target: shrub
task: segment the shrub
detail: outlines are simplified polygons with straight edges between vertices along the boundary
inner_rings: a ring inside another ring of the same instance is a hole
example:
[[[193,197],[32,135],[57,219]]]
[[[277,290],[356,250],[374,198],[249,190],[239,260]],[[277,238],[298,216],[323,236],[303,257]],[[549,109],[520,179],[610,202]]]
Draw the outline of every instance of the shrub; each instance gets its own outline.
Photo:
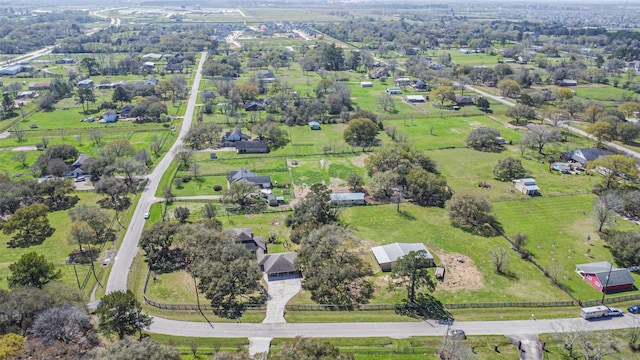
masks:
[[[222,190],[223,189],[221,185],[214,185],[214,191],[216,191],[217,192]]]
[[[192,179],[190,175],[185,175],[181,177],[183,178],[182,179],[183,183],[188,183]]]

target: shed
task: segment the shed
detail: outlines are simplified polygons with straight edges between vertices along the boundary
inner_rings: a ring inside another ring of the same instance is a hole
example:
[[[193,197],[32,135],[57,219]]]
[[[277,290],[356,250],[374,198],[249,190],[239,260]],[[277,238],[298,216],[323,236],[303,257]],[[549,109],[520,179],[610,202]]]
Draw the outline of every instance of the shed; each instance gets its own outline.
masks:
[[[425,96],[421,95],[406,95],[405,98],[406,101],[412,103],[426,102],[425,101]]]
[[[609,293],[632,290],[634,289],[634,280],[627,268],[617,268],[607,261],[603,261],[599,262],[584,264],[578,264],[575,271],[586,281],[602,293]]]
[[[360,192],[355,193],[346,193],[330,194],[330,201],[333,206],[339,206],[362,205],[366,205],[365,194]]]
[[[386,88],[386,90],[387,94],[396,95],[402,94],[402,90],[398,87],[388,87],[390,88]]]
[[[90,79],[84,79],[77,82],[77,87],[80,88],[93,88],[94,86],[94,84],[92,80]]]
[[[312,121],[308,123],[311,130],[320,130],[321,128],[320,123],[316,121]]]
[[[577,86],[578,84],[576,80],[569,80],[564,79],[556,81],[556,85],[562,87],[564,87]]]
[[[373,247],[372,251],[382,271],[391,271],[396,261],[413,251],[425,250],[427,259],[430,259],[431,264],[433,267],[433,257],[423,243],[393,243],[383,246]]]
[[[361,82],[360,84],[362,88],[364,88],[373,87],[373,83],[371,82]]]
[[[525,178],[521,179],[516,179],[512,180],[513,184],[514,184],[516,189],[525,194],[530,196],[535,195],[539,195],[540,188],[536,184],[535,179],[531,178]]]
[[[410,85],[411,81],[410,79],[405,77],[400,77],[402,78],[397,78],[395,81],[395,85],[398,86],[406,86]]]

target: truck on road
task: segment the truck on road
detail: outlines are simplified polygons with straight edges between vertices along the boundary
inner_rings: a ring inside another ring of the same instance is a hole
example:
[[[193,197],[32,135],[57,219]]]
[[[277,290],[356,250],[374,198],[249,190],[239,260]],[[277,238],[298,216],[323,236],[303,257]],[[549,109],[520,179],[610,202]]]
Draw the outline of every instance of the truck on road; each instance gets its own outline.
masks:
[[[609,309],[607,306],[602,305],[598,305],[598,306],[587,307],[581,308],[581,312],[580,313],[582,318],[587,319],[600,318],[606,316],[606,314]]]

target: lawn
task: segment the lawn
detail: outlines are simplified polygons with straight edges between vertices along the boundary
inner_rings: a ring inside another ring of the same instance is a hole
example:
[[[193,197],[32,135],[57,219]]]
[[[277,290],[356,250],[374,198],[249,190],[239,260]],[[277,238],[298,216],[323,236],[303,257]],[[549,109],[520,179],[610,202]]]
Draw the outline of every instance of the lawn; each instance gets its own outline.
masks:
[[[2,247],[2,251],[0,251],[0,289],[7,289],[8,285],[7,278],[10,274],[9,265],[17,261],[24,253],[35,252],[45,255],[48,261],[53,262],[58,270],[62,270],[62,281],[72,284],[77,284],[73,266],[66,263],[70,253],[77,248],[77,244],[70,244],[67,239],[70,224],[70,220],[68,216],[68,211],[56,211],[48,214],[49,223],[55,230],[54,234],[45,240],[42,244],[33,246],[26,248],[7,248],[7,243],[11,237],[0,232],[0,247]],[[90,192],[82,192],[76,194],[80,196],[80,200],[77,205],[95,205],[97,200],[101,199],[103,196]],[[81,283],[90,267],[82,265],[76,266]],[[93,285],[93,280],[88,283]],[[101,268],[98,264],[98,272]],[[113,212],[108,212],[113,215]]]

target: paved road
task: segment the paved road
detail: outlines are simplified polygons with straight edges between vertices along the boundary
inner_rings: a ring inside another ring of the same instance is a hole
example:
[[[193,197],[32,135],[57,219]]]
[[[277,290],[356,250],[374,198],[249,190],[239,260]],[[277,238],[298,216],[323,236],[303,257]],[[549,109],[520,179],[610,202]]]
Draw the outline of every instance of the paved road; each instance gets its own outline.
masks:
[[[331,337],[381,337],[404,338],[415,336],[444,336],[450,324],[444,324],[431,321],[423,322],[393,322],[375,323],[371,322],[351,323],[216,323],[211,326],[207,322],[198,323],[154,318],[150,331],[156,333],[178,336],[233,338],[259,337],[268,338],[278,337],[291,338],[298,336],[322,338]],[[602,320],[588,321],[581,318],[549,320],[480,321],[462,322],[454,322],[451,327],[464,330],[467,335],[523,335],[558,332],[602,330],[620,329],[634,327],[640,319],[637,315],[626,314],[618,318],[606,318]]]
[[[508,106],[514,106],[514,103],[506,100],[503,97],[490,94],[490,93],[478,89],[472,86],[468,85],[465,87],[485,97],[501,103]],[[640,159],[640,153],[630,150],[624,147],[614,143],[606,141],[601,141],[604,145],[619,152],[635,158]],[[586,137],[593,140],[597,140],[595,137],[582,130],[572,126],[568,123],[564,123],[559,126],[581,136]],[[547,119],[544,120],[548,121]]]
[[[122,243],[113,262],[107,285],[107,293],[120,290],[125,292],[127,288],[127,279],[132,262],[138,250],[138,241],[141,235],[145,220],[142,215],[149,211],[150,206],[154,201],[154,196],[161,178],[166,171],[176,154],[182,146],[184,137],[190,128],[192,121],[201,79],[202,68],[208,53],[202,52],[188,102],[180,132],[178,138],[172,147],[167,153],[148,177],[149,181],[143,190],[141,196],[130,223],[127,229]]]

